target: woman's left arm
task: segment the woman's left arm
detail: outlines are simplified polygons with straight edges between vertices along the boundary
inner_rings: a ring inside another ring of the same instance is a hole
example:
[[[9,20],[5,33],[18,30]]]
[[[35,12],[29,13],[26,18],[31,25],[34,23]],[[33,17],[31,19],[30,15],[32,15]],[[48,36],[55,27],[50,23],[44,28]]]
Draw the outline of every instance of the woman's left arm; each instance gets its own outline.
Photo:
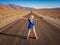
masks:
[[[20,17],[20,19],[22,19],[26,20],[28,19],[24,17]]]

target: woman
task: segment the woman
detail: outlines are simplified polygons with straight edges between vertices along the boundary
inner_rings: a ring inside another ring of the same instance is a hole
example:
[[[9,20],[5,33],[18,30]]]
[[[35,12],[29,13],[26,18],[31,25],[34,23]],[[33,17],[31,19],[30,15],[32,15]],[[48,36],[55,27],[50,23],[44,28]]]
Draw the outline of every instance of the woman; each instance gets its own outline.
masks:
[[[34,16],[32,14],[28,19],[29,24],[28,25],[28,31],[29,29],[28,33],[27,40],[29,36],[31,31],[33,30],[33,31],[35,35],[36,39],[38,39],[35,29],[35,27]]]
[[[33,29],[33,31],[35,35],[36,39],[38,39],[37,34],[35,30],[35,26],[34,17],[32,14],[28,19],[29,24],[28,25],[28,32],[27,39],[28,39],[31,32]],[[26,19],[25,17],[24,19]]]

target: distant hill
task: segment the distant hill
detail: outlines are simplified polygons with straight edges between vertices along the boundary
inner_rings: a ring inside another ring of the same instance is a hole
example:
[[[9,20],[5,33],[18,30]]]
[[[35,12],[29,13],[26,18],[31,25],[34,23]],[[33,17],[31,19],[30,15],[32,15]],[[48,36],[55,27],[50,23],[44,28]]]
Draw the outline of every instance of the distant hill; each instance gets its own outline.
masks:
[[[13,4],[0,4],[0,9],[25,9],[30,10],[34,10],[36,8],[25,7]]]
[[[60,10],[60,8],[43,8],[45,9],[41,9],[44,10]]]

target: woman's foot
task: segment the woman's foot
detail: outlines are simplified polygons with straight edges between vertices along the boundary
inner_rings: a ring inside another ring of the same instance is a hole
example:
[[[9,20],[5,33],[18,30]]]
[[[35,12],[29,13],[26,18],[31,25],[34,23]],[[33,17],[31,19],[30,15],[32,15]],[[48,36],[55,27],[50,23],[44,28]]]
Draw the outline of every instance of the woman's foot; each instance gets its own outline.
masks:
[[[27,37],[27,41],[29,38],[30,37]]]
[[[35,38],[38,39],[38,37]]]

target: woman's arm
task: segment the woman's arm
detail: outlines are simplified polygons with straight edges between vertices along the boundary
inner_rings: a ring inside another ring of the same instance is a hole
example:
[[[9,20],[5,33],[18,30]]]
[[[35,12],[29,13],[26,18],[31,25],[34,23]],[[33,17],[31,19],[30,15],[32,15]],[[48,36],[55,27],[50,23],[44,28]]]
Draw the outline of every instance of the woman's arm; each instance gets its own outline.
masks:
[[[35,20],[37,20],[36,18]]]
[[[21,17],[19,18],[22,19],[27,20],[29,18]]]

